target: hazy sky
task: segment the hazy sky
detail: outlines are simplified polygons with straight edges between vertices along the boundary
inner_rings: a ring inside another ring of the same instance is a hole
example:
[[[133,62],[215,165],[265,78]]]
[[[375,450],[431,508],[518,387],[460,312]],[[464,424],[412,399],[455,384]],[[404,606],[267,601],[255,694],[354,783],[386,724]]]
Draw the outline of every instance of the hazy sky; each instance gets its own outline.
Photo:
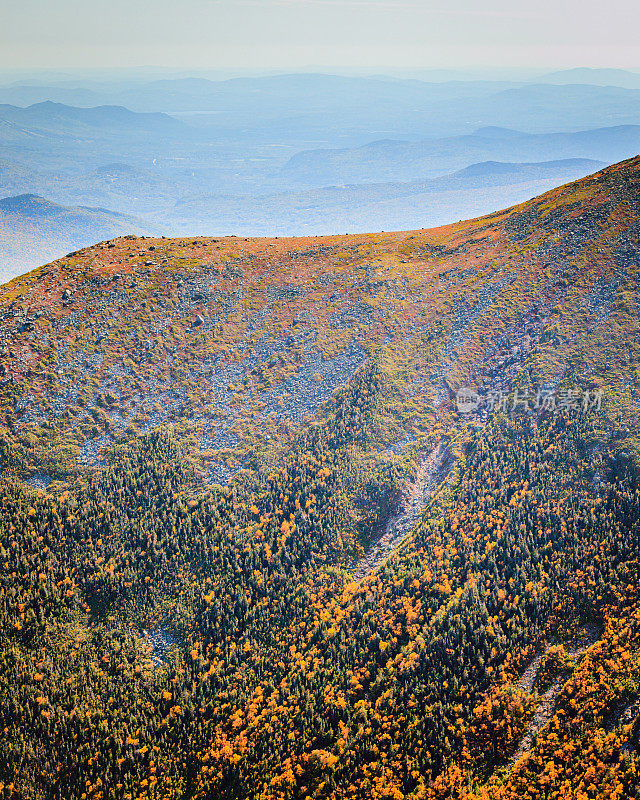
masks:
[[[315,66],[418,68],[422,67],[509,66],[545,67],[582,66],[606,66],[640,68],[640,4],[633,0],[406,0],[0,0],[0,68],[120,67],[150,65],[192,68],[244,67],[249,69],[292,68]]]

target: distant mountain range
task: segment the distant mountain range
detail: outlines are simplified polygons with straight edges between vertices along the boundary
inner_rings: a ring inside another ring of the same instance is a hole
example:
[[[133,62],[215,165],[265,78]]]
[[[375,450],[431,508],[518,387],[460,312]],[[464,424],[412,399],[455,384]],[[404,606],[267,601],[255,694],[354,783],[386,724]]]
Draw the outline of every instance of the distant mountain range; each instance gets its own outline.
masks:
[[[482,161],[528,163],[579,158],[609,163],[634,155],[640,150],[640,125],[611,126],[574,132],[529,133],[492,125],[466,134],[409,141],[389,138],[366,142],[356,147],[326,147],[309,149],[312,120],[297,121],[298,133],[286,132],[287,118],[265,124],[260,137],[271,136],[280,143],[271,145],[253,139],[258,120],[234,132],[238,140],[232,145],[212,125],[211,117],[176,119],[164,113],[136,113],[120,107],[73,108],[48,101],[26,108],[0,105],[0,143],[4,155],[0,163],[0,196],[29,193],[42,195],[60,204],[97,206],[141,216],[164,215],[177,203],[212,195],[263,196],[301,189],[364,183],[413,182],[451,173]],[[328,135],[327,143],[338,141]]]
[[[286,109],[303,114],[312,111],[329,111],[341,107],[345,110],[355,104],[364,108],[371,99],[398,107],[427,103],[446,96],[452,99],[490,94],[504,88],[521,85],[511,80],[451,80],[429,81],[381,76],[348,76],[314,73],[233,78],[219,81],[198,77],[176,78],[149,81],[107,82],[67,81],[56,84],[18,83],[0,88],[0,102],[24,106],[48,100],[75,106],[122,105],[135,111],[163,111],[187,113],[244,113],[267,112],[274,115]]]
[[[485,81],[451,81],[433,84],[426,81],[320,75],[285,75],[215,82],[197,78],[91,88],[92,107],[73,106],[53,100],[70,86],[42,88],[43,100],[25,107],[15,104],[26,87],[0,88],[0,99],[13,99],[14,104],[0,105],[0,196],[35,192],[63,205],[92,205],[143,216],[172,207],[178,201],[210,194],[263,195],[305,188],[347,184],[421,180],[450,173],[478,162],[495,160],[525,163],[583,157],[611,164],[640,150],[640,89],[595,85]],[[143,95],[157,98],[152,102],[135,102]],[[165,113],[179,107],[187,110],[175,116]]]
[[[317,74],[295,74],[213,81],[201,78],[161,80],[141,83],[40,86],[16,85],[0,88],[0,101],[13,107],[38,105],[50,101],[70,107],[124,107],[135,112],[162,112],[194,117],[194,122],[232,141],[298,141],[324,139],[327,144],[355,144],[388,136],[410,139],[422,136],[441,136],[470,132],[479,126],[491,124],[537,131],[573,130],[606,125],[640,123],[640,83],[633,72],[610,78],[598,72],[591,83],[583,70],[574,77],[561,73],[544,76],[536,83],[507,80],[453,80],[434,82],[386,77],[353,77]]]
[[[281,171],[280,176],[283,181],[308,186],[326,185],[330,182],[340,184],[389,181],[404,181],[444,174],[484,160],[526,162],[576,158],[588,158],[611,163],[633,155],[640,151],[640,125],[610,127],[567,133],[528,133],[492,126],[481,128],[469,135],[431,139],[415,142],[381,140],[358,148],[314,150],[300,153],[291,158]]]
[[[183,135],[185,131],[185,126],[169,115],[162,113],[138,113],[121,106],[100,106],[88,108],[74,107],[50,101],[44,101],[24,108],[10,105],[0,105],[0,119],[6,124],[14,124],[17,130],[23,130],[30,126],[42,131],[64,135],[76,136],[84,131],[85,135],[101,137],[123,132],[146,132]]]
[[[250,100],[253,108],[272,108],[274,104],[295,103],[301,108],[326,108],[356,94],[399,102],[432,100],[446,92],[456,96],[489,94],[510,87],[524,87],[536,84],[583,84],[635,89],[640,87],[640,73],[621,69],[578,68],[540,74],[526,80],[509,75],[499,77],[461,71],[433,70],[425,72],[419,78],[378,75],[358,76],[312,73],[282,74],[216,79],[201,76],[181,77],[96,80],[70,76],[63,80],[20,80],[0,87],[0,102],[26,106],[48,100],[75,106],[122,105],[137,111],[199,112],[204,111],[227,113],[242,110]]]
[[[158,234],[162,231],[159,227],[137,218],[99,208],[81,207],[65,207],[33,194],[28,194],[0,199],[0,282],[75,250],[105,239],[130,233],[139,235]]]
[[[604,86],[615,86],[635,89],[640,88],[640,73],[621,69],[603,68],[590,68],[582,67],[558,71],[545,74],[536,79],[536,83],[565,84],[584,84]]]

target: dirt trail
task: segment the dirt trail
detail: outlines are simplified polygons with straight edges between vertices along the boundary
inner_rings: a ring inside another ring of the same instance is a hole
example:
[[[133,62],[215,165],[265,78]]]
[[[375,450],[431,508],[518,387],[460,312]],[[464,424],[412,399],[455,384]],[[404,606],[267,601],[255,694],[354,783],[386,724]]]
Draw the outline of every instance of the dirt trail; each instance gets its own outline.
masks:
[[[400,506],[387,522],[384,531],[369,547],[366,553],[354,568],[354,580],[360,580],[370,573],[387,558],[413,528],[425,507],[426,502],[436,487],[436,478],[447,448],[440,443],[419,466],[414,481],[406,487]]]
[[[544,694],[528,726],[526,731],[509,763],[511,769],[518,760],[532,749],[537,735],[554,714],[557,698],[571,674],[565,672],[558,676]],[[580,644],[573,647],[567,646],[566,649],[569,656],[573,659],[578,659],[599,639],[600,633],[596,626],[589,624],[584,627],[585,640]],[[518,688],[530,693],[533,689],[537,675],[543,657],[550,648],[548,644],[543,652],[535,657],[523,675],[518,684]]]

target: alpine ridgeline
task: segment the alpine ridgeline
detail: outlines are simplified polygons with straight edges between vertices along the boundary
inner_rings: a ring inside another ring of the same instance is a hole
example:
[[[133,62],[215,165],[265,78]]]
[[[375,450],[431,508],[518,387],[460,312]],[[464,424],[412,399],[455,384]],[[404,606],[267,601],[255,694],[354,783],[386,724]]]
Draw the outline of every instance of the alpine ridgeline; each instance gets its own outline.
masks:
[[[502,212],[433,230],[300,239],[118,238],[75,253],[5,284],[0,302],[0,796],[4,798],[263,800],[368,798],[638,798],[640,662],[639,530],[640,386],[640,158],[634,158]]]

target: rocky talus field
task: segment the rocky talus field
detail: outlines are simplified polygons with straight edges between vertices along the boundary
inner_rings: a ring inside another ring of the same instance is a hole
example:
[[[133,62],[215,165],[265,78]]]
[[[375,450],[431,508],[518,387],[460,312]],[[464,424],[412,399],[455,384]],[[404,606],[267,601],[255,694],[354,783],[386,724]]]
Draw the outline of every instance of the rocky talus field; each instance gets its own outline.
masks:
[[[343,236],[271,239],[118,237],[71,254],[0,286],[0,798],[32,800],[279,800],[388,798],[482,800],[638,798],[640,759],[640,156],[490,216],[433,229]]]

